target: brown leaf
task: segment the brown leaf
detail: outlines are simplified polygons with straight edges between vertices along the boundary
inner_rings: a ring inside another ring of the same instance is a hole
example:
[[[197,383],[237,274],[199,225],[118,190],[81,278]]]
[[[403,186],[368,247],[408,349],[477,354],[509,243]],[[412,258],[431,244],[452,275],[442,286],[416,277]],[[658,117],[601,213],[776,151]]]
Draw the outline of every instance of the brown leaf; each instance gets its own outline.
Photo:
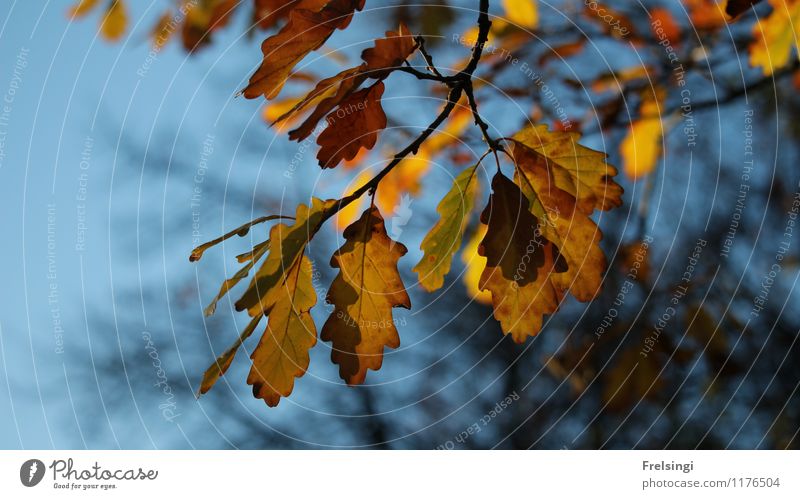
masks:
[[[321,339],[332,342],[331,360],[338,365],[341,378],[351,385],[363,383],[368,369],[379,370],[382,364],[384,347],[397,348],[400,342],[392,314],[392,307],[410,308],[410,300],[397,268],[397,262],[407,251],[405,246],[390,239],[387,234],[383,219],[378,209],[373,206],[365,211],[359,219],[344,231],[345,244],[332,256],[331,266],[340,270],[328,292],[327,301],[336,307],[321,330]]]
[[[264,58],[261,65],[251,77],[248,85],[242,92],[246,98],[253,98],[263,95],[270,100],[278,95],[291,71],[308,53],[321,47],[336,29],[343,29],[348,26],[355,11],[363,8],[365,0],[330,0],[318,11],[303,9],[295,9],[290,12],[288,23],[275,35],[264,40],[261,47]]]
[[[317,104],[315,109],[297,129],[290,131],[289,136],[290,140],[302,141],[313,133],[317,123],[357,89],[366,78],[362,73],[363,66],[347,69],[332,77],[321,80],[312,91],[308,94],[292,109],[277,119],[273,124],[279,123],[284,120],[304,111],[304,109],[312,105]]]
[[[503,333],[512,335],[515,342],[523,343],[528,336],[536,336],[542,327],[542,315],[555,312],[564,293],[550,280],[550,274],[565,272],[568,268],[557,247],[542,234],[539,219],[531,212],[528,200],[519,188],[499,171],[493,179],[489,203],[481,215],[481,222],[487,226],[487,232],[479,247],[479,255],[487,257],[486,266],[480,278],[480,288],[491,292],[495,318],[500,322]]]
[[[751,7],[761,2],[763,0],[728,0],[725,11],[727,15],[732,18],[736,18],[743,13],[751,9]]]
[[[413,37],[407,27],[401,23],[398,32],[390,31],[386,31],[386,38],[376,40],[374,47],[364,50],[361,56],[366,64],[365,71],[372,78],[380,79],[385,77],[394,69],[398,67],[412,54],[416,47]]]
[[[382,108],[380,99],[384,91],[384,86],[381,81],[371,86],[354,93],[340,104],[336,111],[329,114],[326,118],[328,126],[319,136],[317,142],[321,147],[317,157],[322,168],[333,168],[338,165],[340,161],[353,159],[361,149],[372,149],[377,141],[378,132],[386,127],[387,121],[386,116]]]

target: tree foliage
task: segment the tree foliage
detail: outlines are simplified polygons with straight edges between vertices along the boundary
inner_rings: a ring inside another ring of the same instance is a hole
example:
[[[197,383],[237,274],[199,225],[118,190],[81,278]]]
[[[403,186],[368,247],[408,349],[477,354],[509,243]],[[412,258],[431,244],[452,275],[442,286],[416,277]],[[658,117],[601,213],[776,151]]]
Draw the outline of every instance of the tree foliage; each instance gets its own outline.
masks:
[[[225,27],[233,13],[248,4],[252,9],[253,29],[271,30],[261,45],[262,61],[240,93],[247,99],[264,98],[267,121],[296,142],[316,137],[318,165],[324,169],[357,167],[364,154],[375,147],[388,122],[381,98],[401,78],[413,77],[432,84],[431,94],[446,95],[436,118],[372,176],[367,169],[358,174],[356,187],[339,199],[314,199],[297,207],[295,215],[264,216],[209,244],[246,233],[254,223],[274,223],[267,239],[239,258],[242,269],[225,282],[206,311],[213,314],[216,302],[256,269],[235,307],[252,318],[238,340],[205,372],[199,392],[206,393],[231,364],[238,349],[264,318],[268,322],[254,352],[248,380],[255,395],[273,407],[292,392],[295,379],[305,373],[318,332],[309,312],[316,304],[307,245],[331,219],[352,211],[363,196],[370,204],[356,220],[344,222],[344,243],[332,256],[330,265],[338,271],[325,298],[333,308],[319,335],[332,344],[331,358],[346,384],[363,384],[368,370],[381,369],[384,349],[401,345],[392,309],[412,306],[397,264],[408,250],[388,235],[383,217],[405,194],[415,194],[429,158],[455,148],[453,137],[465,136],[472,123],[488,149],[476,162],[450,157],[460,170],[437,207],[439,219],[421,242],[422,258],[413,269],[422,288],[431,293],[441,288],[459,250],[468,264],[466,279],[473,298],[490,303],[503,332],[520,344],[541,331],[545,315],[555,314],[567,294],[584,303],[596,298],[601,289],[606,269],[601,232],[592,217],[623,205],[623,190],[605,153],[581,145],[581,134],[559,123],[548,125],[541,115],[505,136],[494,136],[480,112],[476,92],[486,90],[501,72],[502,53],[520,54],[535,42],[535,30],[542,29],[537,1],[500,1],[505,17],[490,19],[488,0],[476,1],[478,21],[462,38],[469,41],[460,69],[449,73],[437,68],[424,36],[415,36],[402,21],[362,52],[360,64],[320,78],[295,69],[311,52],[318,50],[365,8],[365,0],[299,0],[294,2],[205,0],[179,3],[179,30],[168,29],[175,13],[166,11],[152,31],[154,45],[161,45],[177,30],[185,50],[195,51],[211,40],[215,31]],[[589,85],[595,93],[612,95],[607,105],[595,112],[604,127],[616,120],[626,93],[638,93],[638,112],[620,145],[623,170],[633,181],[653,174],[661,157],[663,139],[670,125],[668,101],[681,90],[682,82],[635,86],[651,76],[650,68],[635,67],[596,77]],[[773,9],[754,22],[749,47],[750,62],[768,76],[789,66],[798,41],[791,26],[800,22],[800,0],[766,0]],[[598,27],[617,37],[622,32],[632,43],[679,46],[684,29],[668,9],[652,9],[652,33],[638,31],[625,14],[606,9],[613,21],[597,20]],[[714,33],[759,6],[760,0],[740,1],[684,0],[694,27]],[[124,0],[105,1],[99,31],[111,41],[125,33],[126,9]],[[587,40],[579,37],[540,57],[539,64],[580,54]],[[282,92],[288,81],[303,78],[313,83],[305,95],[286,97]],[[70,17],[82,17],[101,6],[98,0],[82,0],[70,9]],[[491,185],[482,190],[479,169],[494,168]],[[199,260],[208,244],[193,251],[191,260]],[[482,206],[475,231],[469,232],[475,221],[475,206]]]

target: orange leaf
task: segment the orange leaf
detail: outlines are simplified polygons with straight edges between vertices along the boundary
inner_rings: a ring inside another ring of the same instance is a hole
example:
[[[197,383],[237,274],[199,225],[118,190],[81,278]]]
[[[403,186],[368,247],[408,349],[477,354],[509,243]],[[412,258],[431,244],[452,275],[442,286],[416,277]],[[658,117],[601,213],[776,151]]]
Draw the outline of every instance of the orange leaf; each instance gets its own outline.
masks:
[[[365,71],[373,78],[383,78],[402,64],[415,49],[416,45],[407,27],[401,23],[398,32],[390,31],[386,31],[386,38],[376,40],[374,47],[364,50],[361,56],[366,64]]]
[[[276,97],[282,88],[294,66],[302,60],[308,53],[321,47],[336,29],[343,29],[348,26],[355,11],[363,8],[365,0],[331,0],[318,11],[295,9],[290,12],[288,23],[275,35],[264,40],[261,47],[264,58],[261,65],[251,77],[247,86],[242,92],[246,98],[254,98],[262,95],[269,100]]]

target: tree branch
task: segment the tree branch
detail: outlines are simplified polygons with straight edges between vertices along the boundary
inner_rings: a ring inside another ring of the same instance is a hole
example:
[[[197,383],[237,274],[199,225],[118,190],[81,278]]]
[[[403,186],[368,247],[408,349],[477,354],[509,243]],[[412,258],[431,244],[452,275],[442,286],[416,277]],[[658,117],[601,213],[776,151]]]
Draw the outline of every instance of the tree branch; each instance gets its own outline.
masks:
[[[358,199],[367,192],[376,190],[380,181],[409,154],[417,152],[422,144],[449,116],[457,104],[461,96],[465,91],[469,92],[472,86],[471,78],[478,65],[485,45],[488,40],[489,30],[492,24],[488,16],[489,0],[480,0],[478,24],[479,29],[477,38],[472,50],[472,54],[466,66],[458,74],[451,77],[442,76],[443,80],[452,78],[453,82],[448,96],[447,103],[442,111],[414,141],[393,156],[392,161],[371,179],[360,187],[350,195],[343,198],[328,212],[324,215],[319,225],[321,225],[342,209]],[[441,81],[437,76],[419,73],[427,77],[423,79],[434,79]],[[401,70],[414,68],[399,68]]]

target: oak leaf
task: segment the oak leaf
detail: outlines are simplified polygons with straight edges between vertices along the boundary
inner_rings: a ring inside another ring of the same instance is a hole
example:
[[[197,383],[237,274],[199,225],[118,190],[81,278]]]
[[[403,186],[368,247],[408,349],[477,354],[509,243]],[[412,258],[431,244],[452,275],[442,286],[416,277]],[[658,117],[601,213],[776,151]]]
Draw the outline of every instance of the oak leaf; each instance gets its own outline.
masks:
[[[408,252],[405,246],[390,239],[387,234],[383,218],[376,207],[370,206],[359,219],[344,231],[345,242],[332,257],[331,266],[340,269],[327,294],[327,302],[334,306],[334,310],[322,328],[321,339],[332,342],[331,360],[339,366],[340,377],[350,385],[363,384],[368,369],[379,370],[382,364],[384,347],[398,348],[400,341],[392,313],[394,307],[411,308],[410,300],[397,268],[398,259]]]
[[[264,399],[269,406],[273,407],[277,405],[281,397],[290,395],[294,385],[294,378],[302,376],[307,370],[309,363],[309,351],[316,343],[316,328],[309,311],[316,303],[316,295],[312,281],[312,267],[309,259],[305,256],[298,258],[288,273],[281,295],[269,314],[267,328],[258,345],[251,356],[253,363],[247,381],[252,386],[255,397]]]
[[[320,147],[317,157],[322,168],[334,168],[343,160],[349,160],[354,158],[362,148],[368,150],[373,148],[377,141],[378,132],[386,127],[387,119],[381,104],[381,97],[384,91],[384,85],[380,81],[375,84],[352,94],[340,104],[336,111],[329,114],[326,118],[328,126],[318,137],[317,142]]]
[[[241,346],[252,334],[260,321],[264,315],[258,315],[252,319],[242,332],[236,342],[227,349],[224,353],[217,357],[215,361],[204,373],[198,393],[200,395],[207,393],[216,383],[221,376],[225,374],[232,363],[238,350]]]
[[[606,264],[605,256],[600,246],[602,234],[588,214],[578,209],[576,198],[556,185],[552,180],[555,176],[554,166],[538,155],[532,149],[512,140],[510,150],[516,166],[515,176],[517,183],[530,202],[531,210],[540,222],[540,229],[543,236],[557,245],[568,267],[564,273],[554,273],[551,277],[552,282],[562,291],[569,290],[579,301],[590,301],[599,293]]]
[[[611,178],[617,174],[617,170],[606,162],[607,155],[578,144],[579,134],[572,132],[548,131],[547,125],[537,125],[523,130],[514,135],[513,140],[533,150],[551,166],[553,184],[576,198],[578,209],[590,215],[595,209],[606,211],[622,205],[623,188]]]
[[[380,79],[385,77],[393,70],[399,67],[413,52],[416,48],[416,44],[409,30],[402,22],[397,32],[388,30],[385,34],[385,38],[376,40],[374,46],[363,51],[361,57],[365,64],[364,71],[372,78]]]
[[[321,47],[336,29],[343,29],[348,26],[355,11],[363,8],[365,0],[330,0],[318,10],[297,7],[289,13],[289,21],[278,33],[264,40],[261,47],[263,55],[263,62],[251,77],[247,86],[241,91],[246,98],[255,98],[261,95],[268,99],[276,97],[282,88],[295,65],[311,52]]]
[[[330,210],[336,206],[336,200],[323,201],[317,198],[312,198],[310,207],[303,204],[298,205],[294,223],[289,225],[283,223],[277,224],[271,228],[269,238],[269,253],[242,296],[235,304],[237,311],[247,310],[251,318],[260,314],[267,315],[286,292],[284,286],[290,271],[304,252],[307,244],[317,231]]]
[[[441,288],[444,282],[444,276],[450,271],[453,255],[460,248],[464,231],[468,222],[468,215],[472,212],[478,181],[476,177],[478,165],[463,171],[454,181],[450,190],[441,201],[437,208],[440,218],[423,240],[420,247],[424,253],[423,257],[413,269],[419,276],[420,285],[427,291],[431,292]]]
[[[765,76],[773,74],[775,70],[785,67],[790,61],[793,48],[800,47],[800,32],[797,28],[800,23],[800,0],[768,0],[774,9],[768,17],[759,19],[753,28],[754,39],[750,46],[750,62],[752,66],[761,68]]]
[[[535,336],[542,329],[542,315],[555,313],[564,294],[550,279],[551,273],[567,272],[567,265],[556,246],[543,235],[539,219],[531,212],[528,200],[521,190],[499,171],[493,178],[489,203],[481,215],[481,222],[487,226],[487,232],[479,247],[479,254],[486,257],[486,267],[481,275],[480,288],[491,292],[495,318],[500,322],[503,333],[511,335],[515,342],[522,343],[530,336]]]

